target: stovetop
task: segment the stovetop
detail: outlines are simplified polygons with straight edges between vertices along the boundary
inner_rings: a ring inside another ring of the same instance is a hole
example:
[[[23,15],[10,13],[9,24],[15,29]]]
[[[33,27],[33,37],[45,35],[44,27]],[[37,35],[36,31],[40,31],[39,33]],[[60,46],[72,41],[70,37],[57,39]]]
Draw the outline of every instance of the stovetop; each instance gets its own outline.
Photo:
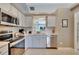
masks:
[[[0,38],[0,41],[4,41],[9,42],[11,43],[23,38],[25,36],[20,36],[22,37],[14,38],[7,39],[5,40],[6,39],[2,40]]]

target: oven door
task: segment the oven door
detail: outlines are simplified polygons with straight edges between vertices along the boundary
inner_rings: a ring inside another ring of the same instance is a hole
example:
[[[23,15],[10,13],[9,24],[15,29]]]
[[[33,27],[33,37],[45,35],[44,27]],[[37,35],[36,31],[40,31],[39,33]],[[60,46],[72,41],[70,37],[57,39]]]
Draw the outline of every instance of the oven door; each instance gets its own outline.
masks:
[[[2,34],[4,35],[0,35],[0,41],[7,41],[9,39],[13,38],[13,34]]]
[[[10,54],[13,55],[23,55],[25,51],[25,39],[16,44],[11,47],[10,48]]]

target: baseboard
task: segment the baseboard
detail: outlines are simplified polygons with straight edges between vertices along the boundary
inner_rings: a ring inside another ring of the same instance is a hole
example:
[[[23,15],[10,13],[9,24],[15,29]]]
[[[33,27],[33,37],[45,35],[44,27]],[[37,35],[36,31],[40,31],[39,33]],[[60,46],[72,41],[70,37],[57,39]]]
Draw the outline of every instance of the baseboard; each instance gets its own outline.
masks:
[[[29,47],[26,49],[47,49],[45,48],[37,47],[39,48],[35,47]]]
[[[57,47],[45,47],[48,49],[57,49]]]
[[[38,47],[39,48],[35,47],[29,47],[26,49],[57,49],[57,47],[48,47],[44,48]]]

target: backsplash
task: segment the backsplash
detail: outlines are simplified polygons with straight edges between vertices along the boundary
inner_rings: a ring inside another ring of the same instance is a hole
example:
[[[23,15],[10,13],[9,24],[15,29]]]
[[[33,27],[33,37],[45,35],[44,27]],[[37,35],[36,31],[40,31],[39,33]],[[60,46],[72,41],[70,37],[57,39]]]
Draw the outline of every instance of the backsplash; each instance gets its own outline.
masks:
[[[53,28],[46,28],[45,30],[39,33],[40,34],[43,34],[41,33],[46,34],[52,34],[52,32]],[[32,34],[38,34],[37,32],[32,29]]]
[[[4,30],[9,31],[18,32],[19,29],[23,28],[25,31],[26,32],[30,30],[32,30],[32,28],[27,28],[19,27],[15,27],[5,26],[1,26],[0,24],[0,31],[6,31]]]
[[[0,31],[6,31],[4,30],[9,31],[17,32],[20,28],[19,27],[15,27],[5,26],[0,26]]]

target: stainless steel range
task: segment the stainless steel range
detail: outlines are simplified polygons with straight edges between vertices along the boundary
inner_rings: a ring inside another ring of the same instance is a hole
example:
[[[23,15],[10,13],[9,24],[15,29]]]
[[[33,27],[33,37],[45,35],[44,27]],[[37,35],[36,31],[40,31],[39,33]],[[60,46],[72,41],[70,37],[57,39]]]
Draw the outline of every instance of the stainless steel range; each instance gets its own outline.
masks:
[[[22,55],[25,51],[25,40],[24,36],[21,36],[17,38],[13,36],[15,35],[11,32],[13,31],[0,31],[0,41],[4,41],[9,42],[9,55]]]

